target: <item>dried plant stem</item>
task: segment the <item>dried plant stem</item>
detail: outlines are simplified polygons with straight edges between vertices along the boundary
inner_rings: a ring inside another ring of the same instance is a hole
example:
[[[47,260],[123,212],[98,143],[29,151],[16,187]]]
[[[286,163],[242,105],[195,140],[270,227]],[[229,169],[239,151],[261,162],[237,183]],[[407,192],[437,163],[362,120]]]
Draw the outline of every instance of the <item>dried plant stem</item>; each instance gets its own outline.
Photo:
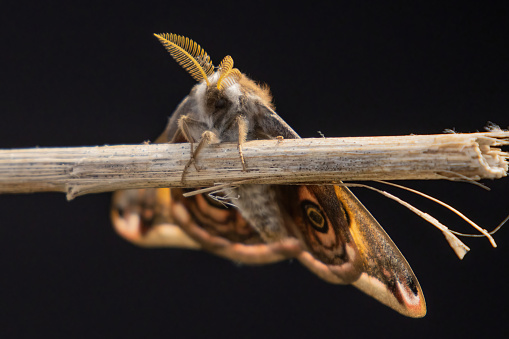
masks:
[[[54,191],[67,193],[68,200],[83,194],[144,187],[172,187],[181,186],[192,187],[211,186],[217,183],[229,183],[236,182],[289,184],[304,183],[333,183],[338,181],[367,180],[404,180],[443,179],[462,180],[497,179],[507,175],[508,165],[508,154],[500,150],[499,146],[509,144],[509,132],[502,131],[480,133],[375,137],[298,139],[294,140],[270,140],[250,141],[243,144],[243,153],[248,171],[244,171],[239,158],[238,144],[230,143],[210,145],[197,157],[198,170],[191,166],[185,176],[185,183],[181,182],[182,172],[190,156],[190,144],[164,144],[63,148],[43,148],[0,150],[0,193],[21,193]]]

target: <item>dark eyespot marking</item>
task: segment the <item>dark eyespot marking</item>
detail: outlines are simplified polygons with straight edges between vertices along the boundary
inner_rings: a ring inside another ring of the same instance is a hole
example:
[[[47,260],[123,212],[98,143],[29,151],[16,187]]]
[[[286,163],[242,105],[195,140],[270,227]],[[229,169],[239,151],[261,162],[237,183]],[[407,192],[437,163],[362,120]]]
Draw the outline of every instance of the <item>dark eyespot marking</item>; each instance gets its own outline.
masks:
[[[329,227],[326,219],[323,213],[320,209],[319,206],[309,201],[303,201],[302,205],[304,216],[313,229],[321,233],[327,233]]]

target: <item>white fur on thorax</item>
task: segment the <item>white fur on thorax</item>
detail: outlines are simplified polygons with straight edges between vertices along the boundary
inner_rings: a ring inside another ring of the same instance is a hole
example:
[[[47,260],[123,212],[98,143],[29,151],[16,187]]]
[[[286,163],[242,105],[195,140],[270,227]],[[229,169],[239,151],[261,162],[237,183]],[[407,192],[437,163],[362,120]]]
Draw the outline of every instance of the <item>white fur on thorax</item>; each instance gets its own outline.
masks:
[[[198,117],[197,118],[205,123],[206,123],[209,128],[209,129],[213,126],[213,122],[211,116],[207,115],[205,107],[206,107],[205,98],[207,89],[207,85],[205,81],[203,81],[197,85],[196,86],[195,98],[197,103],[197,108],[198,112],[197,113]]]
[[[205,101],[207,89],[207,85],[205,81],[203,81],[196,85],[195,97],[197,104],[197,119],[198,119],[207,125],[209,129],[212,129],[214,124],[213,117],[209,114],[207,114],[206,107],[206,101]],[[232,103],[234,107],[239,105],[239,98],[242,94],[239,83],[235,83],[224,90],[224,92],[228,100]],[[210,84],[209,86],[216,86],[218,80],[220,76],[219,71],[217,71],[207,78]]]
[[[240,89],[240,85],[237,83],[234,84],[225,89],[225,93],[228,98],[230,101],[235,102],[242,94],[241,90]]]

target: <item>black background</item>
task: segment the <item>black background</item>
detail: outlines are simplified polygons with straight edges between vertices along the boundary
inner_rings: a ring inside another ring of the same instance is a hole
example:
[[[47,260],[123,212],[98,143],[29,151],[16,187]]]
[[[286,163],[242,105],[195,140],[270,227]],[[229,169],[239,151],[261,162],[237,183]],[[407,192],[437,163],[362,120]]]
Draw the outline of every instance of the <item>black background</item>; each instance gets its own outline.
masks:
[[[172,4],[171,0],[159,5],[150,3],[96,5],[91,2],[2,4],[0,19],[0,148],[9,148],[140,143],[160,134],[170,113],[195,83],[170,57],[151,33],[172,32],[191,37],[202,45],[217,64],[225,54],[231,54],[240,70],[272,87],[278,113],[303,137],[332,136],[357,136],[440,133],[448,127],[464,133],[482,130],[488,120],[508,127],[508,6],[439,4],[403,5],[394,3],[353,5],[347,2],[302,4],[198,2]],[[62,337],[245,337],[318,336],[351,337],[384,336],[414,338],[507,335],[507,263],[509,240],[506,228],[496,235],[500,247],[494,250],[485,239],[463,239],[473,250],[460,262],[436,229],[396,203],[370,192],[354,191],[379,220],[411,264],[425,292],[429,315],[419,320],[405,318],[349,286],[337,286],[324,283],[294,261],[259,267],[242,267],[205,253],[172,249],[148,250],[135,247],[115,235],[108,218],[110,194],[88,195],[67,203],[62,193],[0,196],[0,337],[7,338],[53,334]],[[509,213],[507,201],[508,179],[484,182],[493,189],[490,193],[469,184],[446,182],[409,182],[405,184],[448,202],[490,230]],[[467,225],[444,209],[415,196],[391,188],[393,192],[455,229],[471,232]]]

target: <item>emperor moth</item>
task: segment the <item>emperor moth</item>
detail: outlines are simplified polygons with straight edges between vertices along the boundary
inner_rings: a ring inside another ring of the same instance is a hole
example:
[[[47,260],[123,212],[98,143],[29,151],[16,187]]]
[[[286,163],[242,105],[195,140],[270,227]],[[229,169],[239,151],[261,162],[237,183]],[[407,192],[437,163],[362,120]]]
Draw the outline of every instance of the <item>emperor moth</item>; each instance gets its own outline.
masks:
[[[329,282],[339,284],[351,284],[398,312],[411,317],[423,317],[426,312],[424,297],[418,281],[404,257],[376,220],[348,188],[339,186],[315,185],[262,185],[248,184],[228,189],[221,195],[198,194],[187,198],[183,196],[184,189],[165,188],[119,191],[114,194],[111,213],[114,226],[118,233],[130,241],[143,246],[170,246],[202,249],[223,257],[246,264],[262,264],[295,258],[321,278]],[[240,163],[246,170],[246,162],[242,154],[242,144],[247,140],[285,138],[299,138],[298,134],[275,112],[268,88],[257,84],[233,66],[233,59],[227,55],[216,69],[208,54],[192,40],[175,34],[155,34],[177,62],[198,82],[173,113],[165,130],[156,142],[199,143],[191,152],[191,159],[183,170],[183,179],[196,163],[196,157],[209,143],[224,142],[238,142]]]

